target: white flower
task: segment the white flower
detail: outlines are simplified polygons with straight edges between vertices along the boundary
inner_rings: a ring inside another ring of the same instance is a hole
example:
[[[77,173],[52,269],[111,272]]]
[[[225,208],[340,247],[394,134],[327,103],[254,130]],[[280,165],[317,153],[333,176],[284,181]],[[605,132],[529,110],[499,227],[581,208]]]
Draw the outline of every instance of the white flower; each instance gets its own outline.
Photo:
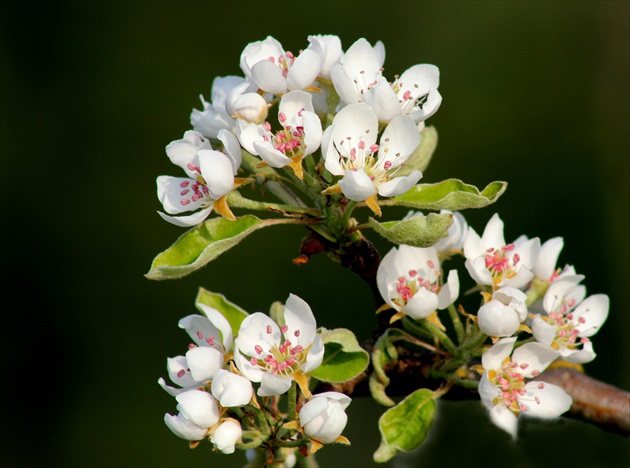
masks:
[[[197,131],[186,131],[183,139],[172,142],[166,148],[166,153],[173,163],[181,167],[187,174],[188,178],[161,176],[157,177],[157,191],[158,197],[168,215],[158,211],[163,219],[178,226],[189,227],[198,224],[210,214],[215,205],[218,212],[227,217],[234,217],[225,204],[225,198],[234,188],[235,180],[234,176],[241,163],[240,146],[235,136],[225,130],[220,130],[218,136],[225,148],[225,153],[213,150],[208,140]],[[201,209],[192,215],[175,217],[170,216]]]
[[[219,369],[215,374],[212,381],[211,390],[212,394],[219,402],[222,407],[232,407],[243,406],[249,403],[253,396],[253,388],[251,383],[248,379],[223,369]]]
[[[285,326],[280,327],[268,316],[259,312],[249,315],[242,323],[235,344],[234,359],[237,366],[244,376],[253,382],[260,382],[261,385],[257,392],[259,396],[279,395],[285,393],[290,387],[293,379],[299,384],[303,394],[310,396],[305,375],[311,372],[321,364],[325,352],[321,337],[317,334],[315,318],[308,304],[297,296],[291,294],[288,299],[284,311]]]
[[[532,321],[532,332],[537,341],[548,345],[557,350],[564,359],[570,362],[582,364],[593,360],[596,356],[589,337],[597,333],[607,318],[609,310],[609,299],[607,295],[601,294],[592,295],[585,299],[586,293],[584,286],[577,284],[583,279],[582,275],[567,275],[559,277],[551,283],[543,300],[543,307],[547,314],[537,314]]]
[[[347,417],[345,410],[351,402],[350,398],[344,394],[336,392],[326,392],[315,395],[300,409],[299,416],[300,423],[306,436],[323,444],[335,442],[341,435],[347,423]]]
[[[242,433],[241,425],[236,419],[228,418],[223,421],[214,431],[211,437],[211,441],[223,454],[232,454],[235,450],[235,444],[241,439]]]
[[[406,176],[392,178],[400,166],[409,158],[420,142],[420,133],[410,118],[405,116],[398,117],[391,121],[381,136],[380,145],[376,144],[378,132],[378,121],[372,109],[364,103],[347,105],[336,115],[331,126],[326,129],[322,141],[322,153],[325,158],[325,168],[334,175],[343,177],[338,185],[346,197],[355,201],[365,201],[375,213],[380,214],[380,210],[376,202],[376,194],[387,197],[395,196],[404,193],[417,183],[422,176],[421,171],[415,170]]]
[[[505,286],[510,286],[516,288],[524,287],[534,276],[531,270],[535,264],[540,248],[540,240],[536,238],[518,243],[506,244],[503,233],[503,221],[495,213],[488,223],[481,238],[471,226],[469,229],[463,247],[466,260],[465,266],[472,277],[478,284],[492,285],[496,289]]]
[[[491,419],[495,424],[516,438],[517,430],[517,417],[522,414],[542,418],[554,418],[559,416],[570,408],[572,401],[571,397],[560,387],[540,381],[525,382],[525,380],[537,376],[557,357],[557,353],[549,347],[540,343],[528,343],[512,351],[516,337],[499,339],[481,358],[484,371],[479,384],[479,393],[483,404],[490,412]]]
[[[170,379],[182,388],[180,389],[166,385],[164,379],[160,378],[158,382],[162,388],[170,394],[175,396],[185,391],[202,386],[207,381],[213,378],[214,374],[223,367],[225,355],[231,348],[233,340],[231,326],[225,317],[218,311],[204,304],[198,303],[197,307],[206,315],[190,315],[179,320],[179,327],[185,330],[194,342],[185,356],[179,356],[167,359],[167,367]]]
[[[337,92],[345,103],[365,102],[372,107],[380,122],[389,122],[400,115],[409,115],[417,125],[427,119],[437,111],[443,99],[437,90],[439,86],[439,71],[436,66],[428,64],[414,65],[390,83],[382,76],[382,66],[384,59],[384,48],[380,42],[374,48],[364,39],[359,39],[346,51],[341,63],[332,67],[331,76]]]
[[[321,121],[314,112],[311,95],[302,91],[292,91],[283,95],[279,105],[278,119],[283,129],[274,134],[271,130],[271,125],[267,122],[261,125],[249,124],[240,121],[238,125],[240,142],[247,151],[262,158],[269,166],[277,168],[290,166],[299,178],[302,178],[302,159],[319,148],[322,137]]]
[[[282,94],[291,90],[305,90],[311,85],[321,70],[322,58],[318,52],[308,48],[304,50],[296,57],[290,52],[285,52],[280,43],[269,35],[265,40],[251,43],[246,46],[241,55],[240,66],[247,78],[263,91],[274,94]]]
[[[477,315],[479,328],[484,334],[495,337],[507,337],[513,335],[519,328],[521,324],[527,317],[527,309],[526,304],[527,296],[521,291],[517,289],[509,287],[503,287],[494,292],[491,300],[482,306],[479,310]]]
[[[379,291],[386,303],[399,312],[392,318],[392,322],[406,314],[417,320],[427,318],[438,309],[444,309],[455,301],[459,293],[459,280],[456,270],[450,270],[446,284],[441,285],[441,271],[437,253],[433,247],[423,248],[402,245],[391,249],[382,260],[377,271],[377,283]]]

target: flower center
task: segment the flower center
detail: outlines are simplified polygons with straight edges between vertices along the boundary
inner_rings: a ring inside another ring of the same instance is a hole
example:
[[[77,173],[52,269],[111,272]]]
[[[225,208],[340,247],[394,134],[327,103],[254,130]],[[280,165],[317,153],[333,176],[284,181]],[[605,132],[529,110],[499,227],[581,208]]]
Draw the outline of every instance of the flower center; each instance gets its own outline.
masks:
[[[530,366],[527,364],[521,364],[511,361],[506,361],[498,371],[490,371],[488,376],[491,382],[498,387],[501,391],[500,395],[496,397],[493,403],[495,405],[501,402],[515,414],[527,411],[528,407],[523,404],[527,392],[525,388],[525,381],[521,371]],[[535,396],[534,400],[539,404],[539,398]],[[538,388],[544,388],[544,384],[540,383]]]
[[[304,138],[304,126],[297,126],[294,128],[290,126],[286,126],[281,130],[280,130],[270,137],[267,135],[263,135],[263,141],[271,141],[271,142],[275,149],[286,155],[287,157],[294,158],[303,154],[305,149]],[[267,121],[262,125],[267,132],[271,132],[271,126]],[[279,114],[279,119],[282,124],[286,119],[282,113]]]
[[[485,257],[485,266],[490,272],[493,278],[493,283],[496,285],[500,284],[503,280],[514,278],[517,273],[515,269],[520,260],[520,256],[516,253],[510,255],[509,252],[513,251],[515,248],[514,244],[508,244],[498,249],[492,248],[487,249]]]
[[[284,78],[286,78],[288,74],[289,69],[293,64],[295,60],[295,56],[289,51],[286,51],[284,55],[281,55],[276,58],[272,56],[268,57],[268,61],[275,64],[281,71]]]
[[[300,330],[295,330],[292,338],[287,335],[288,328],[285,324],[280,330],[283,336],[283,340],[279,343],[273,344],[266,354],[261,345],[256,345],[254,348],[258,357],[252,356],[250,362],[253,366],[258,366],[267,372],[284,377],[289,377],[297,373],[306,360],[308,349],[304,349],[299,343]],[[267,327],[267,334],[272,334],[271,325]]]
[[[424,288],[433,293],[438,293],[441,287],[438,283],[440,272],[436,270],[433,261],[428,261],[426,265],[430,268],[426,273],[426,277],[419,276],[424,271],[418,270],[410,270],[407,275],[403,275],[399,277],[396,283],[396,288],[398,296],[393,299],[393,302],[403,308],[420,289]]]
[[[583,324],[587,321],[583,316],[576,319],[571,311],[576,305],[575,299],[562,299],[562,303],[546,316],[541,316],[546,322],[557,327],[556,335],[551,345],[555,350],[568,348],[573,349],[577,348],[579,345],[589,341],[587,337],[581,337],[578,344],[578,340],[580,331],[576,328],[578,323]]]
[[[419,84],[414,83],[410,86],[406,86],[396,75],[394,82],[389,84],[398,98],[403,114],[408,113],[414,109],[417,105],[421,110],[423,105],[426,101],[429,93],[422,95],[418,95]]]

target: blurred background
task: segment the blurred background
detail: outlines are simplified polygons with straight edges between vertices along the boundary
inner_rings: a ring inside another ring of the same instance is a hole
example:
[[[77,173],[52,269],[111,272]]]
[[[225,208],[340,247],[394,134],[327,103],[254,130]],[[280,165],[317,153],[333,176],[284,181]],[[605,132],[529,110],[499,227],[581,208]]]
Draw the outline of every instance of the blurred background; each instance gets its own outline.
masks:
[[[429,121],[439,131],[440,143],[423,182],[455,177],[481,187],[494,180],[508,180],[508,190],[496,206],[464,214],[479,232],[496,210],[506,223],[506,238],[564,236],[565,246],[559,261],[585,274],[589,293],[607,293],[611,299],[610,318],[593,342],[599,358],[586,366],[588,374],[630,390],[629,236],[629,2],[236,2],[45,2],[35,7],[29,2],[9,1],[0,6],[2,105],[0,177],[5,220],[2,231],[3,301],[2,345],[4,350],[0,459],[5,466],[241,466],[244,456],[213,455],[208,442],[191,451],[163,425],[163,413],[175,411],[175,402],[155,382],[166,373],[166,357],[183,353],[189,340],[176,322],[192,312],[198,286],[222,293],[250,312],[267,310],[270,304],[295,292],[310,303],[321,326],[353,328],[360,338],[368,337],[375,323],[369,289],[357,277],[321,256],[300,267],[292,265],[305,230],[287,225],[258,232],[201,271],[178,281],[154,282],[143,278],[154,256],[172,243],[184,231],[159,219],[155,176],[178,173],[164,153],[165,144],[182,137],[201,92],[208,98],[213,77],[239,73],[239,53],[249,43],[272,35],[293,53],[307,47],[308,34],[337,34],[346,50],[358,38],[385,42],[385,75],[390,78],[417,63],[434,63],[441,69],[442,108]],[[397,459],[398,466],[449,466],[484,456],[484,464],[614,466],[630,462],[627,439],[567,418],[551,422],[524,421],[516,442],[491,424],[477,402],[441,404],[435,430],[417,454]],[[379,440],[377,421],[384,408],[356,398],[349,409],[350,422],[346,432],[353,447],[326,447],[318,458],[322,466],[370,466]],[[382,254],[390,247],[378,240]]]

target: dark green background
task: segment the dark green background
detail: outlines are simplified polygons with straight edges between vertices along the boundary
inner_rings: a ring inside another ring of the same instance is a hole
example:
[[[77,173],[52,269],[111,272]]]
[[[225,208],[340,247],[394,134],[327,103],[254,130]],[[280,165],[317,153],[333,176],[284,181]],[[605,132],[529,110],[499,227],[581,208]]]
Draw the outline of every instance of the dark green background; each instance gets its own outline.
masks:
[[[198,286],[221,292],[253,313],[295,292],[310,303],[321,326],[353,328],[361,338],[369,334],[374,322],[370,290],[351,274],[322,256],[301,267],[292,266],[304,230],[283,226],[259,232],[202,271],[178,282],[151,282],[143,277],[153,257],[184,231],[159,219],[154,179],[161,174],[179,175],[164,153],[164,145],[182,136],[200,93],[208,97],[213,76],[240,74],[239,55],[246,44],[273,34],[289,51],[307,47],[307,34],[338,34],[346,50],[359,37],[383,41],[388,52],[384,71],[389,78],[416,63],[434,63],[441,68],[442,109],[429,122],[437,127],[441,142],[423,181],[432,183],[452,176],[480,186],[494,180],[508,180],[510,188],[494,208],[464,214],[479,231],[495,210],[502,214],[508,241],[523,233],[545,239],[561,234],[566,240],[560,263],[572,263],[585,277],[589,292],[610,294],[611,317],[593,341],[599,358],[587,367],[588,373],[620,387],[630,389],[629,246],[629,117],[628,2],[49,2],[39,5],[12,1],[1,6],[2,145],[0,174],[4,217],[2,233],[3,295],[3,416],[0,459],[4,466],[174,466],[241,465],[243,456],[211,456],[207,442],[192,452],[162,424],[163,413],[175,411],[175,402],[156,385],[157,377],[166,375],[166,357],[184,353],[188,338],[176,327],[179,318],[194,311],[193,302]],[[477,404],[450,404],[442,406],[435,431],[412,466],[447,466],[477,459],[488,465],[616,466],[629,460],[627,440],[567,419],[546,423],[527,421],[516,444],[489,423]],[[379,442],[376,420],[382,409],[370,402],[355,400],[349,409],[351,447],[326,447],[319,458],[323,466],[365,466]]]

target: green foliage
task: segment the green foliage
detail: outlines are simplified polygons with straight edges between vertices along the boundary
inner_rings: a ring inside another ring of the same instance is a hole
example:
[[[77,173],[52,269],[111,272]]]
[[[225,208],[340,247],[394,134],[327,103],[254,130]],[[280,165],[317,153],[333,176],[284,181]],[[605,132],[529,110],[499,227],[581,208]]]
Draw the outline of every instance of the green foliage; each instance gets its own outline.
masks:
[[[312,374],[316,379],[327,382],[338,383],[347,381],[361,374],[367,367],[369,363],[369,355],[359,344],[354,333],[349,330],[341,329],[327,330],[322,331],[322,338],[325,348],[323,362]]]
[[[417,448],[426,438],[433,422],[437,405],[435,401],[433,392],[427,389],[419,389],[409,395],[397,405],[387,410],[379,419],[379,428],[381,435],[381,443],[374,455],[374,460],[380,464],[388,461],[401,451],[407,452]]]
[[[369,224],[375,231],[388,240],[397,244],[405,244],[417,247],[430,247],[448,235],[448,229],[453,222],[452,214],[438,214],[432,213],[426,216],[422,215],[417,215],[405,220],[380,223],[373,218],[369,217]]]
[[[235,337],[238,334],[241,323],[249,314],[237,305],[226,299],[224,295],[209,291],[203,288],[199,288],[199,291],[195,301],[196,304],[200,303],[211,307],[219,311],[229,322]]]
[[[156,256],[149,271],[145,276],[150,279],[159,280],[180,278],[189,274],[204,266],[226,251],[238,244],[244,238],[256,230],[269,225],[273,220],[264,221],[252,215],[247,215],[232,221],[222,218],[212,218],[191,229],[181,236],[177,240],[171,247]]]
[[[453,211],[471,208],[482,208],[495,202],[503,194],[507,187],[507,182],[498,181],[490,183],[481,191],[472,185],[467,184],[457,179],[450,179],[434,184],[418,184],[405,193],[380,203],[382,205],[404,206],[417,209],[439,210],[444,209]]]
[[[431,126],[424,128],[420,134],[421,138],[420,143],[414,152],[401,168],[396,172],[396,176],[402,176],[410,174],[414,170],[419,170],[423,173],[428,166],[438,143],[438,135],[435,127]]]

